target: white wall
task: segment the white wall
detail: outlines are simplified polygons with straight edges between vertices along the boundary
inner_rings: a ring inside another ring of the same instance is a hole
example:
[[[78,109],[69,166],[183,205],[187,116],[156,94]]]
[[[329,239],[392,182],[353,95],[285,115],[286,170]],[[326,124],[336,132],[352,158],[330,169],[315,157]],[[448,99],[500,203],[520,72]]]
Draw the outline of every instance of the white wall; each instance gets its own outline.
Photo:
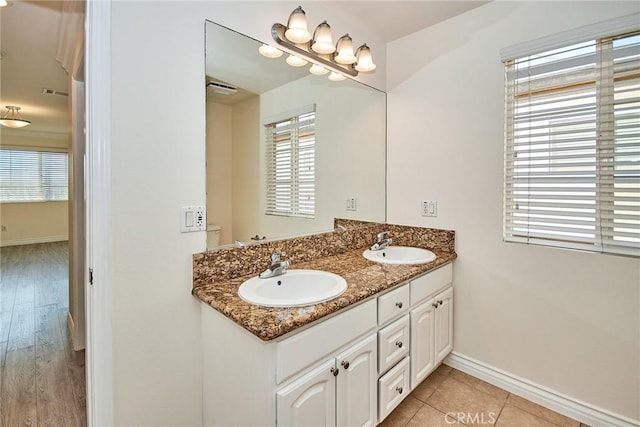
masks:
[[[57,241],[64,241],[69,238],[68,215],[68,201],[49,202],[0,203],[0,224],[6,229],[0,233],[0,246],[6,246],[30,244]],[[68,151],[67,135],[63,134],[17,130],[2,128],[0,132],[0,146],[5,149],[20,149]]]
[[[456,230],[456,250],[459,256],[454,265],[455,294],[456,302],[454,351],[597,407],[635,419],[640,419],[640,263],[639,259],[502,243],[503,125],[503,68],[498,51],[503,47],[613,17],[639,11],[640,3],[634,2],[494,2],[388,45],[388,190],[388,221],[398,223]],[[438,200],[438,218],[421,218],[418,208],[422,199]]]
[[[232,160],[233,166],[233,185],[232,190],[233,198],[233,226],[232,237],[228,243],[238,240],[243,241],[249,241],[251,237],[259,233],[260,195],[263,191],[259,178],[262,163],[260,163],[260,138],[261,134],[260,117],[260,98],[256,96],[234,105],[232,123],[234,139]]]
[[[111,160],[111,232],[108,241],[95,243],[112,249],[111,265],[104,265],[97,259],[95,268],[108,269],[112,278],[105,292],[112,305],[113,418],[116,425],[200,425],[202,409],[201,394],[201,355],[199,302],[190,295],[192,284],[192,254],[205,249],[206,233],[180,234],[180,206],[205,204],[205,127],[204,20],[209,19],[262,40],[268,40],[272,23],[285,21],[296,4],[288,2],[189,2],[185,1],[139,2],[115,1],[111,3],[111,68],[103,70],[102,77],[111,83],[111,140],[109,145]],[[337,33],[346,33],[351,27],[341,16],[326,14],[320,2],[302,4],[313,21],[328,19]],[[385,63],[385,47],[375,38],[361,33],[361,37],[371,43],[379,63]],[[370,84],[384,86],[384,66],[373,75],[366,77]],[[90,52],[98,47],[89,43]]]
[[[233,183],[232,176],[232,156],[233,138],[232,125],[233,107],[213,102],[207,102],[206,112],[207,118],[206,129],[207,183],[206,187],[207,193],[207,223],[221,226],[220,241],[222,245],[232,242],[232,187]]]
[[[266,203],[266,194],[261,192],[260,234],[272,238],[304,234],[333,229],[334,217],[350,218],[368,221],[385,221],[385,112],[386,106],[384,94],[359,84],[353,85],[346,81],[333,83],[328,91],[323,77],[310,75],[267,92],[260,97],[262,124],[282,119],[290,112],[306,106],[315,105],[316,116],[315,125],[316,144],[315,153],[316,187],[315,218],[297,218],[263,214]],[[348,197],[357,197],[357,211],[346,211],[346,201]],[[266,186],[266,170],[262,169],[261,186]],[[260,152],[264,158],[265,149],[261,147]],[[264,132],[261,137],[264,148]]]

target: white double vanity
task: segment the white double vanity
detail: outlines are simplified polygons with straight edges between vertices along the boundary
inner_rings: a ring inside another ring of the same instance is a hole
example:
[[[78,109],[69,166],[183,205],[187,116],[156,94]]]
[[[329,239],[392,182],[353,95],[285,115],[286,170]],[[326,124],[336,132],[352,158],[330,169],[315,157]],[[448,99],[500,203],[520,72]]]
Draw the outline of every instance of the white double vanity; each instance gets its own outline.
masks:
[[[417,387],[441,362],[452,349],[453,303],[452,266],[450,262],[435,269],[397,285],[271,341],[262,340],[208,305],[202,303],[202,329],[204,352],[203,404],[205,426],[374,426],[383,421],[413,389]],[[279,309],[284,323],[293,312],[298,317],[315,309],[311,307]]]

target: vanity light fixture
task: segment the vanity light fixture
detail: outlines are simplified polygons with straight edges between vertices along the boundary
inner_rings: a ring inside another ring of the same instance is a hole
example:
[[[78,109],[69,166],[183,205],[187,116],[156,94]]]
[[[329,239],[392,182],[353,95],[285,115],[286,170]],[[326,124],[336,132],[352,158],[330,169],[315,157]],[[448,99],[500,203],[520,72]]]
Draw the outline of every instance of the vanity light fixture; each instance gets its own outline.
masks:
[[[0,0],[0,7],[3,7],[8,6],[8,1],[6,0]]]
[[[312,37],[307,29],[306,12],[299,6],[290,14],[287,26],[277,23],[273,24],[271,31],[272,36],[277,43],[286,48],[294,54],[287,57],[287,63],[294,66],[304,65],[300,61],[291,59],[295,55],[298,59],[310,62],[314,65],[310,69],[311,73],[321,75],[321,68],[332,72],[329,78],[333,80],[340,80],[336,75],[356,77],[359,72],[371,72],[377,67],[373,62],[370,48],[365,44],[361,45],[354,54],[352,38],[347,33],[339,39],[336,45],[333,44],[331,29],[328,23],[324,21],[317,26]]]
[[[19,112],[21,108],[16,106],[6,106],[7,110],[3,117],[0,120],[0,125],[4,127],[17,129],[18,128],[22,128],[31,124],[31,122],[23,119]]]

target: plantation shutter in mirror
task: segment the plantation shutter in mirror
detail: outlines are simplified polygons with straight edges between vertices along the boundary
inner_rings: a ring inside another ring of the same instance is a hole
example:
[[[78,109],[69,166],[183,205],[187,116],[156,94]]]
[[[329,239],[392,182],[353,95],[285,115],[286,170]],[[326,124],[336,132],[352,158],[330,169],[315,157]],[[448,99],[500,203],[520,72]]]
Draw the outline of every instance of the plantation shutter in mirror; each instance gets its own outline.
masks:
[[[266,213],[272,215],[281,215],[313,218],[315,214],[315,111],[308,111],[286,119],[265,125],[266,137],[266,178],[267,184]]]
[[[537,53],[510,58],[505,61],[505,175],[504,198],[504,241],[529,243],[610,253],[640,256],[640,33],[636,32],[583,41]]]

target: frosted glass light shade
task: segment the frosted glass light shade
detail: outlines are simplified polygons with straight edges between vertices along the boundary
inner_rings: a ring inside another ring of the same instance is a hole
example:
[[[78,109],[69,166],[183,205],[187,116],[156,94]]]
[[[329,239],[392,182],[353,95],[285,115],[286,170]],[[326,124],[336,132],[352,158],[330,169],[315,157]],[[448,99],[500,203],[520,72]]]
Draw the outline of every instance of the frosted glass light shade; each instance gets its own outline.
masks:
[[[308,30],[307,25],[306,15],[303,9],[299,5],[290,15],[287,25],[287,29],[285,32],[285,37],[290,41],[294,43],[300,44],[308,42],[311,38],[311,35]]]
[[[361,72],[366,72],[375,70],[376,66],[373,62],[370,49],[366,44],[361,45],[356,52],[357,61],[355,69]]]
[[[357,61],[357,57],[354,55],[353,46],[353,42],[350,36],[347,34],[338,39],[336,50],[337,52],[334,59],[337,63],[347,65],[355,63]]]
[[[0,120],[0,125],[4,127],[17,129],[18,128],[22,128],[31,124],[31,122],[23,119],[19,113],[20,107],[14,106],[6,106],[7,110],[3,117]]]
[[[328,73],[330,71],[320,65],[314,64],[310,67],[310,73],[316,75],[324,75]]]
[[[294,55],[289,55],[286,60],[287,63],[292,66],[296,67],[300,67],[306,65],[308,62],[301,58]]]
[[[268,58],[278,58],[282,56],[283,52],[283,51],[272,46],[265,44],[264,44],[258,48],[259,52],[259,53],[264,56]]]
[[[347,77],[342,74],[334,72],[331,72],[331,73],[328,78],[329,80],[334,81],[341,81],[347,79],[345,78]]]
[[[330,54],[335,52],[335,47],[333,43],[332,38],[331,29],[326,20],[316,27],[314,33],[313,42],[311,47],[313,51],[322,54]]]

